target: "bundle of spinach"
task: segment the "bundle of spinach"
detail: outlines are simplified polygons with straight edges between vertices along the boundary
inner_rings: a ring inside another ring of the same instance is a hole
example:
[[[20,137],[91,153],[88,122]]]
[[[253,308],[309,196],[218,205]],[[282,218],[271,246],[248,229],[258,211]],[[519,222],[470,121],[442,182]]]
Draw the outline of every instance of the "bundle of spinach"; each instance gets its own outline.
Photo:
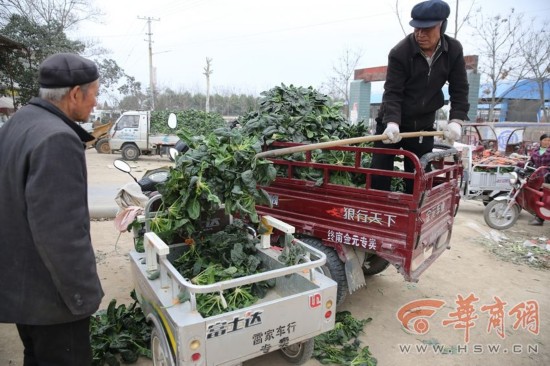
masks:
[[[302,143],[311,142],[319,142],[358,136],[366,134],[367,130],[364,123],[350,125],[342,113],[342,105],[338,103],[333,103],[329,97],[320,93],[311,87],[296,87],[292,85],[288,86],[282,85],[261,93],[258,111],[252,111],[238,119],[238,123],[242,126],[245,134],[258,136],[262,143],[269,145],[274,141],[281,141]]]
[[[175,268],[186,278],[196,285],[205,285],[262,272],[261,263],[256,255],[257,251],[256,244],[260,241],[248,235],[242,220],[235,219],[232,224],[227,225],[223,230],[209,235],[195,237],[180,257],[172,262]],[[266,281],[229,289],[220,294],[216,293],[197,294],[197,309],[202,316],[207,317],[249,306],[254,303],[260,298],[264,297],[270,287],[274,287],[274,281]],[[186,301],[188,297],[184,296],[179,301]]]
[[[151,328],[147,323],[144,315],[138,304],[135,291],[131,291],[131,296],[134,301],[131,305],[127,306],[123,304],[116,306],[116,299],[112,299],[107,309],[99,311],[91,317],[90,326],[91,341],[93,360],[91,365],[98,366],[102,366],[106,364],[110,366],[120,366],[119,358],[124,363],[135,363],[140,356],[152,357],[149,347]]]
[[[336,313],[335,325],[334,329],[315,337],[315,341],[313,357],[323,364],[354,366],[375,366],[378,361],[374,358],[369,350],[368,346],[361,347],[358,338],[359,334],[363,332],[364,325],[371,321],[371,318],[360,320],[355,319],[349,311],[341,311]]]
[[[168,180],[159,190],[162,195],[162,206],[156,217],[151,220],[151,227],[161,238],[170,241],[176,238],[186,238],[191,234],[203,230],[204,221],[211,217],[223,205],[227,214],[237,215],[254,223],[259,222],[255,204],[270,204],[269,195],[257,185],[269,185],[275,178],[277,172],[269,160],[256,158],[256,154],[261,151],[261,144],[256,138],[244,135],[237,129],[231,130],[224,128],[216,130],[208,136],[192,136],[190,132],[183,131],[177,135],[190,146],[189,150],[177,158],[176,165],[171,171]]]
[[[262,93],[258,109],[238,119],[243,128],[244,133],[258,136],[265,145],[269,145],[276,141],[304,143],[313,143],[368,135],[367,125],[362,121],[356,124],[349,123],[342,113],[342,105],[332,102],[328,97],[311,88],[282,85]],[[312,161],[344,166],[355,166],[355,155],[351,152],[324,150],[317,150],[312,152]],[[357,186],[365,183],[365,176],[343,171],[331,171],[330,178],[330,183],[352,186]],[[295,168],[294,174],[297,178],[315,181],[318,185],[323,182],[323,171],[307,167]],[[281,158],[293,161],[305,161],[305,153],[290,154]],[[370,165],[371,154],[363,154],[362,167]],[[286,167],[277,165],[277,175],[286,176]],[[363,147],[371,144],[362,144]]]

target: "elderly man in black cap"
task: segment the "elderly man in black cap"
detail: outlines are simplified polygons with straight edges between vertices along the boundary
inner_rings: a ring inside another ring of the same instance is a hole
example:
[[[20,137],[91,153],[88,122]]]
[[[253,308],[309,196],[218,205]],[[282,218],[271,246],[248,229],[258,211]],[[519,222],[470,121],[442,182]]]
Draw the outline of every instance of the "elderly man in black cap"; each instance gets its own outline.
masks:
[[[443,86],[448,82],[450,99],[450,122],[442,127],[445,135],[449,140],[458,140],[461,136],[461,122],[468,119],[467,114],[469,109],[468,96],[469,87],[466,72],[462,46],[457,40],[445,35],[445,31],[450,10],[449,5],[441,0],[428,0],[414,6],[411,13],[412,19],[409,23],[415,31],[403,39],[389,52],[387,73],[382,102],[376,121],[376,134],[386,134],[388,139],[381,142],[376,142],[374,147],[402,148],[412,152],[419,157],[432,151],[434,143],[433,137],[412,138],[401,140],[400,132],[434,131],[435,114],[444,104]],[[393,155],[374,154],[370,168],[393,170]],[[390,177],[373,176],[372,189],[390,190]],[[415,171],[410,159],[405,160],[405,170],[409,172]],[[414,182],[406,180],[406,192],[412,192]]]
[[[104,295],[97,272],[95,257],[90,238],[90,222],[87,198],[87,171],[83,144],[93,138],[74,121],[87,121],[95,105],[99,86],[97,66],[91,61],[74,54],[56,54],[44,60],[39,69],[39,95],[13,115],[0,131],[0,256],[4,264],[0,268],[0,323],[15,323],[24,346],[24,365],[86,366],[92,363],[89,327],[91,315],[97,310]]]

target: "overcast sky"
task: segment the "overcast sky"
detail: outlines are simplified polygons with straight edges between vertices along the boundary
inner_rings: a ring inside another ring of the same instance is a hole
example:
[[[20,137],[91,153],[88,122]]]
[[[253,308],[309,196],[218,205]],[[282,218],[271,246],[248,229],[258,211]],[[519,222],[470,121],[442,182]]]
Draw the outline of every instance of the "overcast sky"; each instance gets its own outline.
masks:
[[[147,35],[147,21],[139,18],[155,18],[151,23],[153,46],[153,61],[158,88],[168,87],[177,91],[184,89],[194,92],[203,92],[207,89],[204,73],[207,57],[212,59],[211,87],[215,91],[234,91],[255,94],[283,83],[317,88],[333,74],[331,70],[346,49],[362,53],[359,68],[386,65],[388,51],[404,36],[395,12],[396,0],[280,0],[274,1],[252,0],[95,0],[95,4],[105,13],[102,24],[88,24],[81,26],[76,35],[80,40],[93,40],[112,52],[108,57],[113,59],[129,74],[135,77],[145,86],[149,86],[149,65]],[[482,8],[484,14],[505,14],[513,7],[528,18],[536,17],[540,23],[550,20],[550,0],[475,0],[474,8]],[[400,13],[406,33],[413,30],[408,24],[411,7],[419,1],[399,0]],[[458,38],[464,45],[466,55],[477,53],[470,36],[471,30],[464,28],[459,31]],[[447,34],[454,34],[455,0],[450,0],[451,13]],[[473,0],[460,0],[459,16],[464,17]]]

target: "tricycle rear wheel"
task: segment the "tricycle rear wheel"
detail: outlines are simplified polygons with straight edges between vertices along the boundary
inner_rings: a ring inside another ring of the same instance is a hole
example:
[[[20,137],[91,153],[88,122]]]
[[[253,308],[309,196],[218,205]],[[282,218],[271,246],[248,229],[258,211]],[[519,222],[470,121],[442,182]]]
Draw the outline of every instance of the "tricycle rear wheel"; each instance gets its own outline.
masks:
[[[518,205],[514,204],[508,211],[504,217],[502,214],[506,209],[508,205],[508,200],[493,200],[486,205],[484,212],[484,219],[487,225],[493,229],[502,230],[507,229],[513,226],[519,217],[520,210]]]
[[[283,357],[289,362],[297,365],[301,365],[310,360],[313,354],[314,348],[314,340],[312,337],[311,339],[281,348],[280,351]]]
[[[327,257],[326,264],[320,267],[319,268],[324,275],[334,280],[337,284],[337,300],[336,298],[337,305],[341,305],[345,299],[348,291],[347,280],[344,263],[340,259],[336,251],[332,248],[325,246],[320,239],[309,237],[302,237],[300,240],[323,252]]]

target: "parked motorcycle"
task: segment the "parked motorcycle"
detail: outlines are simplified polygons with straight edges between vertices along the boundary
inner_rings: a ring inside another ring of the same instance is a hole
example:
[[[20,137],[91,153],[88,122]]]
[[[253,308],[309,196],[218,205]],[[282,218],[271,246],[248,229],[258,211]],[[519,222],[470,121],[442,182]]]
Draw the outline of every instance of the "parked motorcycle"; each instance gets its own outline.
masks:
[[[494,229],[501,230],[507,229],[513,226],[518,219],[522,209],[545,220],[550,220],[550,167],[543,166],[536,169],[528,165],[523,168],[516,167],[514,172],[510,173],[510,183],[512,188],[508,195],[497,197],[486,206],[484,212],[484,218],[487,225]]]

